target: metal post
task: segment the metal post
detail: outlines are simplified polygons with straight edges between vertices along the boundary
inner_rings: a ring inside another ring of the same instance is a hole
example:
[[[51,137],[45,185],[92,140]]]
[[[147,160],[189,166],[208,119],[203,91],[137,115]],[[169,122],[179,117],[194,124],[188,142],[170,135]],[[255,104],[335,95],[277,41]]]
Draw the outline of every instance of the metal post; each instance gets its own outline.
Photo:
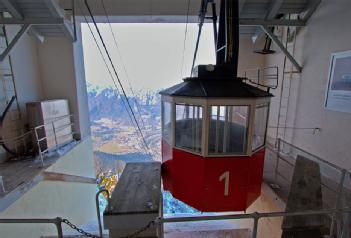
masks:
[[[258,225],[259,217],[260,219],[259,213],[255,212],[253,215],[254,217],[254,223],[252,233],[252,238],[256,238],[257,236]]]
[[[59,217],[57,217],[55,223],[54,223],[57,229],[58,238],[63,238],[62,223],[62,219]]]
[[[346,173],[347,172],[344,168],[341,172],[342,172],[340,179],[340,181],[338,187],[336,201],[335,205],[335,209],[339,209],[341,204],[341,199],[343,191],[343,187],[345,179]],[[332,219],[331,223],[329,236],[332,237],[333,237],[335,223],[337,212],[336,210],[333,214],[332,212]]]
[[[275,173],[274,171],[275,179],[275,183],[278,184],[278,171],[280,156],[280,152],[281,148],[280,143],[281,141],[280,140],[282,139],[278,138],[278,147],[276,157],[277,157],[276,160]]]
[[[216,3],[214,2],[211,3],[212,11],[212,15],[213,25],[214,37],[215,49],[217,46],[218,31],[217,29],[217,18],[216,7]]]
[[[105,189],[103,189],[99,191],[96,194],[95,201],[96,199],[96,206],[97,214],[99,229],[99,233],[100,237],[103,237],[102,227],[101,220],[100,212],[99,201],[99,195],[104,192],[107,194],[108,198],[110,197],[109,191]],[[108,199],[107,200],[108,202]]]
[[[58,147],[58,144],[56,132],[54,121],[52,123],[53,132],[55,141],[55,148],[57,151]]]
[[[75,5],[75,0],[71,0],[72,10],[73,22],[74,38],[74,42],[78,41],[77,40],[77,33],[76,24],[76,20]]]
[[[35,136],[36,136],[37,144],[39,152],[39,154],[41,161],[42,167],[44,167],[44,165],[42,153],[39,139],[38,137],[37,128],[34,128]]]

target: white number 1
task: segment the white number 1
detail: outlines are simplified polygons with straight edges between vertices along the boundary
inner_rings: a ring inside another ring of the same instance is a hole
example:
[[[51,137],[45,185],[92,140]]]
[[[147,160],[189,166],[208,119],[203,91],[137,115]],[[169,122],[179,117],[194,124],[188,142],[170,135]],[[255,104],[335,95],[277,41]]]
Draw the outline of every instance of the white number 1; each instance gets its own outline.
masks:
[[[229,171],[224,172],[219,178],[219,181],[222,181],[224,178],[224,196],[228,196],[229,194],[229,179],[230,175]]]

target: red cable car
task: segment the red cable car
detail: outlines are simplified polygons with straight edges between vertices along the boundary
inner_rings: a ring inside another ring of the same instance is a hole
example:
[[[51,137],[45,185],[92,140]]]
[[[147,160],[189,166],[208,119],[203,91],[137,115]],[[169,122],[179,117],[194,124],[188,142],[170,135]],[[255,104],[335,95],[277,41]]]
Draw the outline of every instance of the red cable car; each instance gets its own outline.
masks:
[[[224,11],[228,11],[235,17],[228,19],[221,19],[232,22],[231,26],[237,26],[230,29],[220,19],[217,49],[221,48],[221,43],[227,42],[221,36],[230,36],[237,42],[226,46],[226,54],[220,55],[217,50],[217,66],[198,66],[196,76],[186,79],[181,83],[161,92],[162,98],[162,172],[164,189],[170,191],[174,197],[203,212],[243,211],[260,196],[265,152],[265,142],[271,94],[252,85],[245,83],[244,79],[236,77],[237,65],[237,55],[232,52],[238,52],[238,24],[237,1],[230,0],[221,2],[221,16]],[[222,34],[225,29],[226,34]]]

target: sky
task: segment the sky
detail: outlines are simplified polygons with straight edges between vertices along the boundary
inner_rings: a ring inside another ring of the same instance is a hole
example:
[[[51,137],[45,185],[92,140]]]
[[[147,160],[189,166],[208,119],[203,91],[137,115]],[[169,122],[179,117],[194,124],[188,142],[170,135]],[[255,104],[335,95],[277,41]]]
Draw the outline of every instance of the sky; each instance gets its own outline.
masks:
[[[140,24],[112,23],[112,30],[116,37],[117,47],[113,40],[113,36],[108,24],[103,23],[98,25],[123,85],[128,92],[132,86],[134,91],[155,91],[160,90],[181,82],[182,78],[189,76],[192,62],[198,29],[198,25],[194,23],[188,24],[184,51],[184,44],[186,24],[180,23],[146,23]],[[101,87],[108,87],[113,85],[111,78],[91,34],[87,24],[82,24],[83,47],[86,77],[87,81],[92,84]],[[196,64],[215,64],[215,57],[212,24],[205,24],[202,32]],[[99,43],[101,45],[100,41],[93,25],[90,24]]]

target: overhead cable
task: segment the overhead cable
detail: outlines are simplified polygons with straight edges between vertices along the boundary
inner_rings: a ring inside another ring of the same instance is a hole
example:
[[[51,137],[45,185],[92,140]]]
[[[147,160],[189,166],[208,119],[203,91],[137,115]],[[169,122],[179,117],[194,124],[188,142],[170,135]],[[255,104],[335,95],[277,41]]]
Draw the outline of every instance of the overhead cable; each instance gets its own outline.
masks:
[[[186,22],[184,34],[183,47],[182,57],[181,68],[181,77],[183,77],[183,69],[185,57],[186,42],[187,38],[188,27],[189,19],[190,2],[190,0],[187,0],[187,7],[186,18]]]
[[[113,62],[109,52],[106,45],[99,28],[93,15],[87,0],[84,0],[85,5],[93,22],[94,25],[104,49],[108,59],[110,63],[114,73],[117,79],[119,85],[126,100],[128,108],[129,108],[133,118],[141,137],[146,148],[149,150],[149,147],[146,141],[142,131],[139,124],[137,120],[134,112],[132,108],[129,100],[126,93],[122,83],[120,79],[115,66]],[[116,83],[114,79],[113,78],[114,83]]]
[[[126,76],[127,81],[129,86],[129,88],[134,99],[134,103],[136,104],[138,115],[144,129],[145,129],[145,126],[144,121],[141,114],[141,108],[136,98],[136,94],[135,94],[130,81],[130,78],[123,60],[121,52],[117,43],[116,37],[112,27],[112,25],[104,3],[104,0],[101,0],[101,4],[107,21],[109,26],[110,31],[112,35],[114,44],[117,50],[118,55],[120,59],[123,70]]]

